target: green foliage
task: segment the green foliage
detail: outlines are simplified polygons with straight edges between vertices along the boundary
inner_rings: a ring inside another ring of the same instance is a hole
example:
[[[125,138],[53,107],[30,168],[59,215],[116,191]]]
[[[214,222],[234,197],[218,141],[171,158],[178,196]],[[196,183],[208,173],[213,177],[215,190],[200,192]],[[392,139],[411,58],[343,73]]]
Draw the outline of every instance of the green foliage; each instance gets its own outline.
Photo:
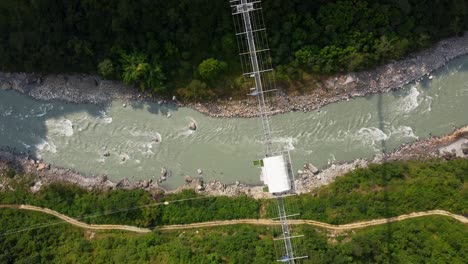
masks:
[[[198,101],[210,99],[214,97],[215,95],[213,91],[207,87],[206,83],[203,82],[198,80],[194,80],[190,82],[190,84],[185,88],[181,88],[177,90],[177,92],[182,99],[190,101]]]
[[[108,79],[114,76],[115,71],[111,60],[109,59],[105,59],[98,64],[98,72],[101,77]]]
[[[200,71],[200,75],[207,84],[221,88],[212,90],[216,96],[230,96],[238,90],[217,79],[237,78],[241,70],[229,6],[226,1],[202,0],[195,5],[189,0],[169,1],[123,0],[106,2],[87,0],[45,0],[32,2],[25,0],[4,0],[0,4],[0,71],[24,71],[48,73],[63,72],[97,72],[105,77],[121,78],[146,90],[161,94],[173,94],[179,87],[186,88],[199,73],[197,67],[207,58],[217,58],[220,66]],[[462,33],[468,29],[468,5],[465,0],[429,1],[413,0],[342,0],[336,1],[271,0],[263,2],[263,10],[274,64],[280,71],[280,80],[296,80],[301,78],[301,71],[321,74],[364,69],[404,56],[409,52],[423,48],[441,38]],[[119,52],[140,56],[121,61]],[[114,74],[110,72],[108,60],[112,63]],[[211,83],[213,77],[219,83]]]
[[[274,231],[269,227],[258,227],[241,225],[160,233],[156,231],[147,235],[134,235],[123,232],[98,232],[91,238],[90,232],[63,224],[46,225],[57,222],[56,218],[39,213],[2,208],[0,212],[0,263],[39,263],[44,262],[113,263],[272,263],[277,258],[272,240]],[[323,187],[315,193],[289,197],[285,200],[287,209],[301,211],[301,218],[325,221],[331,223],[347,223],[360,220],[387,217],[424,210],[441,209],[464,215],[468,213],[468,194],[466,184],[468,173],[468,159],[398,162],[374,165],[364,169],[358,169],[338,179],[328,186]],[[256,200],[243,196],[233,198],[225,197],[203,197],[189,191],[164,197],[152,196],[147,192],[140,190],[87,191],[69,184],[53,184],[45,187],[37,194],[30,193],[31,176],[19,175],[11,179],[5,178],[15,191],[0,192],[0,204],[30,204],[50,208],[90,223],[125,224],[151,227],[166,224],[179,224],[215,220],[244,218],[277,217],[260,214],[263,209],[274,211],[276,200]],[[311,226],[296,226],[296,232],[306,236],[298,240],[297,249],[304,249],[309,258],[304,263],[462,263],[467,259],[468,231],[465,225],[449,218],[439,216],[420,218],[343,233],[330,239],[324,231]],[[174,201],[189,198],[203,198],[155,206],[155,202]],[[6,176],[9,168],[3,168],[0,174]],[[38,228],[26,229],[32,226],[42,226]]]
[[[301,212],[301,218],[321,221],[334,224],[342,224],[362,220],[396,216],[417,211],[440,209],[460,214],[468,214],[468,195],[465,182],[468,176],[468,159],[457,159],[452,161],[437,160],[421,162],[420,161],[387,163],[382,165],[373,165],[365,169],[358,169],[338,179],[330,185],[322,187],[316,192],[286,198],[286,205],[292,210]],[[197,196],[192,190],[156,199],[143,190],[87,191],[73,185],[65,184],[54,184],[42,188],[38,194],[29,193],[31,177],[20,175],[12,180],[15,191],[0,192],[0,204],[30,204],[50,208],[70,216],[94,223],[128,224],[148,227],[167,224],[179,224],[215,220],[265,217],[270,218],[276,217],[277,204],[275,200],[257,200],[243,196],[233,198],[225,197],[207,197]],[[204,199],[189,200],[164,206],[163,205],[147,207],[145,205],[189,198],[199,197]],[[265,208],[268,213],[260,215],[261,208]],[[100,217],[86,218],[94,214],[103,215]]]
[[[221,75],[225,73],[227,69],[227,65],[225,62],[221,61],[211,58],[209,58],[200,63],[198,67],[198,71],[202,79],[206,81],[212,82],[218,80],[221,76]]]
[[[315,193],[296,196],[289,199],[288,204],[300,212],[302,218],[317,220],[335,224],[343,224],[361,220],[395,216],[412,212],[439,209],[447,210],[454,213],[463,214],[468,214],[468,194],[465,183],[468,176],[468,159],[458,159],[446,162],[442,160],[402,162],[395,162],[378,165],[373,165],[365,169],[358,169],[338,179],[330,185],[321,188]],[[273,202],[269,207],[270,217],[275,217],[276,206]]]
[[[239,225],[210,228],[190,229],[181,231],[163,232],[156,231],[145,235],[138,235],[126,232],[88,231],[65,224],[46,225],[58,221],[54,217],[35,212],[29,212],[12,209],[0,209],[0,245],[2,249],[0,256],[0,263],[186,263],[273,263],[278,258],[272,238],[272,229],[267,227]],[[335,235],[334,243],[325,231],[311,226],[297,226],[295,231],[306,236],[295,241],[297,254],[304,253],[310,257],[300,263],[464,263],[467,257],[468,238],[468,230],[465,225],[452,219],[438,216],[415,219],[357,230],[352,232]],[[21,230],[33,226],[42,226],[40,229]]]
[[[121,57],[120,61],[123,69],[122,77],[124,84],[134,84],[138,85],[142,91],[148,90],[152,91],[156,93],[161,93],[165,91],[164,81],[165,79],[160,66],[157,64],[151,64],[147,62],[147,56],[142,53],[135,53],[129,54],[121,53]]]
[[[55,183],[43,188],[37,195],[29,192],[30,181],[23,181],[15,186],[14,191],[0,193],[0,204],[28,204],[53,209],[63,214],[77,218],[89,223],[125,224],[147,227],[168,224],[177,224],[216,220],[250,218],[259,218],[259,210],[261,202],[244,196],[234,198],[222,197],[206,197],[202,199],[190,200],[163,206],[163,202],[197,197],[193,191],[186,191],[178,194],[156,199],[151,196],[148,192],[141,190],[87,191],[74,185]]]

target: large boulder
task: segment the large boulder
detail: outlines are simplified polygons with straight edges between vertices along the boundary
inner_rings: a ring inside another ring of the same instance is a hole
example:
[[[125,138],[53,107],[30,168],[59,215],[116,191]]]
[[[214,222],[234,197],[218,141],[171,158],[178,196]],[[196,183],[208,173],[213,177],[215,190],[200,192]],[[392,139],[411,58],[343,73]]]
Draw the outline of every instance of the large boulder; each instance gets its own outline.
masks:
[[[308,163],[307,167],[313,174],[317,174],[319,173],[319,169],[312,164],[310,163]]]
[[[461,146],[462,152],[466,155],[468,155],[468,141],[467,143],[463,143]]]
[[[186,175],[184,178],[185,182],[187,183],[191,183],[193,180],[190,176]]]

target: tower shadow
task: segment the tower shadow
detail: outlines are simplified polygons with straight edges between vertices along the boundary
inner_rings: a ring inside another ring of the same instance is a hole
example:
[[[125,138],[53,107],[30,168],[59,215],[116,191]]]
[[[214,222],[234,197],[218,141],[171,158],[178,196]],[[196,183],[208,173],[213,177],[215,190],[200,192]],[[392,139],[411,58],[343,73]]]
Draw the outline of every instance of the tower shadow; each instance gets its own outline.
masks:
[[[388,192],[388,186],[390,181],[391,175],[388,171],[387,166],[382,166],[382,176],[384,183],[383,189],[384,195],[384,217],[387,218],[392,217],[390,210],[390,202]],[[393,241],[393,234],[392,225],[387,219],[385,234],[385,241],[387,248],[387,252],[386,256],[384,263],[393,263],[392,245]],[[384,132],[384,121],[383,104],[382,100],[383,94],[378,92],[377,99],[377,105],[378,125],[380,130]],[[385,139],[381,139],[380,142],[381,151],[382,159],[382,164],[385,165],[388,161],[388,148]]]

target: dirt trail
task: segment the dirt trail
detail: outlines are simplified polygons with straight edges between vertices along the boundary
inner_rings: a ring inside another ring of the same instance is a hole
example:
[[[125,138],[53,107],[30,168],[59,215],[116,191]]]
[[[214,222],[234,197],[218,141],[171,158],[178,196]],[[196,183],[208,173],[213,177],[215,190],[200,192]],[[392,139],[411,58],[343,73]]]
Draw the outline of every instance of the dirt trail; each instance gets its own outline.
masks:
[[[26,205],[0,205],[0,208],[11,208],[25,210],[35,211],[45,213],[56,217],[68,223],[82,228],[94,230],[120,230],[136,232],[141,233],[148,233],[152,230],[145,228],[141,228],[132,226],[122,225],[103,225],[89,224],[81,222],[75,219],[59,213],[53,210],[48,209],[34,206]]]
[[[341,225],[334,225],[312,220],[289,220],[289,224],[311,225],[335,231],[343,231],[379,225],[425,216],[438,215],[450,217],[464,224],[468,224],[468,220],[465,216],[453,214],[443,210],[432,210],[430,211],[418,212],[402,215],[395,217],[371,220]],[[148,233],[152,231],[150,229],[124,225],[100,225],[84,223],[50,209],[27,205],[0,205],[0,208],[8,208],[35,211],[41,212],[55,216],[68,223],[82,228],[96,230],[121,230],[142,233]],[[265,219],[240,219],[236,220],[212,221],[207,222],[187,224],[177,225],[170,225],[158,227],[159,230],[174,230],[220,226],[240,224],[261,225],[278,225],[281,223],[277,220]]]
[[[465,224],[468,224],[468,218],[445,211],[441,210],[431,210],[433,211],[418,212],[402,215],[395,217],[365,221],[340,225],[334,225],[322,222],[311,220],[289,220],[288,223],[295,225],[300,224],[311,225],[335,231],[342,231],[361,228],[399,221],[412,218],[434,215],[441,215],[450,217]],[[163,230],[170,230],[194,228],[228,225],[239,224],[264,225],[279,225],[281,222],[268,219],[240,219],[238,220],[215,221],[180,225],[173,225],[163,226],[158,229]]]

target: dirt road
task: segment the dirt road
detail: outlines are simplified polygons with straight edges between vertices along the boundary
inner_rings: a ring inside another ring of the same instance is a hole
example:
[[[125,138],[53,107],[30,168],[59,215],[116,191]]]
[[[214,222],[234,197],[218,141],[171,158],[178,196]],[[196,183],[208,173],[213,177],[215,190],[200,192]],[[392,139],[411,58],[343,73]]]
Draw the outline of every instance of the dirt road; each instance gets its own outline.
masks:
[[[289,220],[288,223],[295,225],[312,225],[334,231],[343,231],[362,228],[400,221],[408,219],[434,215],[438,215],[450,217],[464,224],[468,224],[468,220],[465,216],[453,214],[443,210],[430,210],[432,211],[416,212],[395,217],[371,220],[341,225],[334,225],[322,222],[311,220]],[[150,229],[124,225],[101,225],[84,223],[50,209],[27,205],[0,205],[0,208],[8,208],[33,211],[42,212],[56,217],[68,223],[82,228],[96,230],[121,230],[142,233],[148,233],[152,231]],[[177,225],[169,225],[158,227],[159,230],[174,230],[209,227],[232,225],[239,224],[262,225],[278,225],[281,223],[277,220],[265,219],[240,219],[236,220],[213,221],[197,223]]]

